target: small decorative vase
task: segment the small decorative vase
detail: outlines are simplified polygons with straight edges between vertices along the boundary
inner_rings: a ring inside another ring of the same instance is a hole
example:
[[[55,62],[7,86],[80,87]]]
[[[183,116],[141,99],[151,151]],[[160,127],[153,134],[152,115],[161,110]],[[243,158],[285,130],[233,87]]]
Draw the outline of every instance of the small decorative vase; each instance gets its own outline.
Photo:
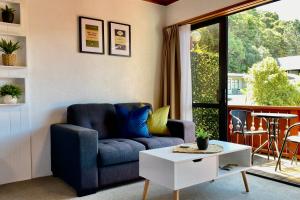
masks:
[[[13,23],[14,19],[14,13],[10,12],[4,12],[6,11],[2,12],[2,18],[3,22],[9,23]]]
[[[18,99],[17,98],[10,95],[5,95],[3,98],[3,102],[6,104],[17,104]]]
[[[197,138],[196,142],[197,142],[198,149],[201,150],[206,150],[208,147],[209,142],[209,138],[203,139],[201,138]]]
[[[8,66],[14,66],[16,62],[16,54],[2,54],[2,59],[3,65]]]

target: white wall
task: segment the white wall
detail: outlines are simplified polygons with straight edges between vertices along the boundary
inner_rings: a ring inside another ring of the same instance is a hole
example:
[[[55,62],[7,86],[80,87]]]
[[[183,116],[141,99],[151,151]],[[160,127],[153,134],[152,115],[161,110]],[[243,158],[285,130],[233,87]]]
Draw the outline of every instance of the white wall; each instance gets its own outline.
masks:
[[[97,102],[111,102],[109,103],[143,101],[158,104],[158,99],[160,79],[160,60],[162,35],[161,31],[165,21],[165,7],[137,0],[27,0],[28,14],[28,51],[29,61],[30,91],[32,138],[32,177],[51,175],[50,166],[50,147],[49,130],[50,124],[61,122],[65,120],[66,107],[74,103]],[[107,51],[107,20],[131,24],[132,29],[132,57],[128,58],[105,55],[95,55],[78,53],[78,15],[102,19],[105,20],[106,53]]]
[[[211,12],[243,1],[245,0],[181,0],[174,3],[167,7],[166,17],[166,21],[167,25],[170,25],[195,17]]]

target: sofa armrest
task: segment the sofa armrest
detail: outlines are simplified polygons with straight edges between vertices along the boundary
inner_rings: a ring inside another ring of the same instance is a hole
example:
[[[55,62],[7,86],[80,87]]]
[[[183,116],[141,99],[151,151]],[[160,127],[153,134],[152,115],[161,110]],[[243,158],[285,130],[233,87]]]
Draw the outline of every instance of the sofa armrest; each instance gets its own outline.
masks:
[[[178,120],[173,120],[169,119],[167,123],[167,126],[170,132],[173,137],[177,137],[182,138],[185,142],[186,143],[190,143],[195,142],[195,126],[194,122],[190,121]]]
[[[76,191],[78,196],[82,196],[88,194],[96,192],[98,188],[98,171],[97,164],[98,142],[98,132],[95,130],[85,128],[68,124],[56,124],[51,126],[51,168],[53,175],[62,178],[66,182],[72,186]]]

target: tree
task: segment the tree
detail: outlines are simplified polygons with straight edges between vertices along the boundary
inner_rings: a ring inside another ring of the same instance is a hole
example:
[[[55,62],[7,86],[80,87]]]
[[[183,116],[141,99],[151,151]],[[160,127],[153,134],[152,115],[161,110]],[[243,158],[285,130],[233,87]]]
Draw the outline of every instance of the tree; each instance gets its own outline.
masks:
[[[280,20],[278,14],[274,12],[263,11],[255,9],[254,9],[236,14],[229,17],[229,72],[242,73],[247,72],[252,65],[259,62],[266,57],[271,57],[276,58],[289,56],[300,55],[300,20],[294,20],[288,21]]]
[[[195,44],[194,49],[195,50],[200,50],[210,52],[219,52],[219,26],[217,25],[213,25],[205,27],[195,30],[193,30],[199,32],[200,36],[201,36],[199,41]]]
[[[260,12],[254,9],[249,11],[243,12],[229,17],[229,72],[242,73],[247,72],[249,67],[262,59],[261,56],[262,54],[258,50],[262,45],[262,40],[263,35],[262,30],[264,30],[266,26],[261,19]]]
[[[284,69],[280,68],[274,58],[269,57],[256,64],[250,69],[247,78],[246,76],[247,88],[248,94],[257,105],[262,105],[285,106],[294,106],[299,105],[300,101],[300,92],[297,86],[290,84],[287,74]]]
[[[229,71],[232,72],[239,72],[239,73],[248,71],[247,70],[245,64],[244,65],[246,58],[246,52],[245,47],[242,40],[230,32],[229,35],[229,44],[228,48],[230,49],[229,54],[229,64],[230,62]]]
[[[237,14],[229,16],[229,72],[242,73],[246,73],[251,66],[267,57],[279,58],[280,57],[291,56],[300,54],[300,21],[298,20],[288,21],[280,20],[277,13],[258,10],[256,9],[246,11]],[[199,31],[201,38],[196,45],[195,43],[194,49],[219,53],[219,28],[218,24],[205,27],[193,31]]]
[[[294,22],[288,22],[284,24],[286,24],[282,34],[284,40],[286,52],[286,55],[290,56],[299,55],[300,53],[300,24],[299,20],[295,20]]]

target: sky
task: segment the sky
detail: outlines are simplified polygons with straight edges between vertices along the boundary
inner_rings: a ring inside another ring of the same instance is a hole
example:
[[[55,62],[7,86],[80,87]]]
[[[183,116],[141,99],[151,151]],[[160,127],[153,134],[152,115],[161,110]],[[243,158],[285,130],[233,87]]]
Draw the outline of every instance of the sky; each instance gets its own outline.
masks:
[[[259,10],[270,11],[276,12],[282,20],[290,20],[299,19],[300,21],[300,0],[280,0],[280,1],[269,4],[258,8]]]

